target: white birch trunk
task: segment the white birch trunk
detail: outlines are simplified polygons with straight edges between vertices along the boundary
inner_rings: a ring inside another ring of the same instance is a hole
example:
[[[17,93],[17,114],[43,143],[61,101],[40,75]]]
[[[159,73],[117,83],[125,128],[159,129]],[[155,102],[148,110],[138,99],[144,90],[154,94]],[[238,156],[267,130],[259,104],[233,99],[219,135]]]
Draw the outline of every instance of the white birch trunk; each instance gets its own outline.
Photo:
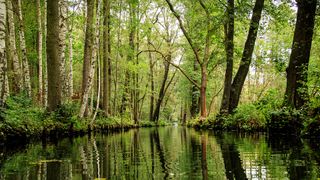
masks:
[[[41,8],[41,4],[40,0],[37,0],[37,13],[38,33],[38,45],[37,49],[38,57],[38,96],[39,104],[42,105],[43,105],[43,70],[42,47],[42,33]]]
[[[66,42],[67,26],[67,22],[66,24],[67,18],[67,13],[68,5],[66,0],[59,0],[59,8],[60,6],[59,13],[59,24],[60,28],[59,39],[59,46],[60,62],[60,80],[62,84],[62,101],[66,96],[67,92],[66,77],[66,67],[65,69],[66,61],[65,55],[66,47]]]
[[[69,40],[69,65],[68,82],[68,95],[70,98],[73,94],[73,47],[72,45],[73,41],[72,34],[72,30],[70,31]]]
[[[95,67],[97,55],[97,47],[99,43],[100,31],[100,27],[99,29],[100,23],[100,1],[98,0],[98,4],[96,16],[96,23],[94,37],[92,56],[89,72],[88,80],[87,81],[84,91],[81,104],[79,115],[80,118],[84,117],[84,115],[86,108],[88,104],[88,100],[90,92],[92,88],[93,81],[95,72]]]
[[[0,101],[0,105],[2,106],[5,102],[6,95],[5,97],[6,91],[6,55],[5,57],[6,51],[6,40],[5,42],[6,34],[6,25],[5,27],[6,21],[6,7],[5,0],[0,0],[0,96],[1,94]]]
[[[28,97],[31,97],[31,88],[30,73],[28,61],[27,57],[27,53],[25,37],[23,20],[21,4],[21,0],[18,0],[18,19],[20,28],[19,29],[19,34],[20,46],[22,53],[22,63],[24,82],[24,87],[27,92]]]

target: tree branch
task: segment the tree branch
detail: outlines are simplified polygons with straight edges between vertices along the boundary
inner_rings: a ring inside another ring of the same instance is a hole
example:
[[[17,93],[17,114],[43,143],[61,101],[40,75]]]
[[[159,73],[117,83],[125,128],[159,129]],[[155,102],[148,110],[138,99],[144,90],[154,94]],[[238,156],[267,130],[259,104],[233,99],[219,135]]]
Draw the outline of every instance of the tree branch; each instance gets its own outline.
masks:
[[[157,53],[161,55],[163,59],[171,65],[178,69],[189,81],[199,89],[200,89],[200,85],[195,81],[187,75],[187,74],[180,66],[175,64],[170,61],[168,61],[165,55],[161,52],[157,50],[142,50],[144,51],[140,51],[137,55],[138,57],[141,53],[146,52],[152,52]]]
[[[169,7],[173,14],[177,19],[179,23],[180,28],[182,31],[184,35],[192,49],[196,59],[201,66],[202,63],[200,60],[200,59],[197,48],[195,46],[191,38],[185,28],[182,21],[180,16],[175,10],[171,2],[169,1],[171,0],[166,0],[166,1],[169,6]]]

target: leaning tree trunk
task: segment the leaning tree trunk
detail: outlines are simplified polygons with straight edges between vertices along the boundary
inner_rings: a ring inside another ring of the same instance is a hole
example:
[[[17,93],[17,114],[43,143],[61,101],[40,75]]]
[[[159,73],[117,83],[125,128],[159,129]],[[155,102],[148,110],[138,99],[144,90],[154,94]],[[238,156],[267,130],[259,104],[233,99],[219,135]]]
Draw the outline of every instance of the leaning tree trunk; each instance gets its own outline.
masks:
[[[229,106],[229,113],[231,113],[237,108],[245,80],[249,70],[250,65],[252,60],[252,56],[259,26],[259,24],[261,17],[262,11],[264,4],[264,0],[256,0],[255,5],[253,9],[253,14],[251,19],[249,31],[245,45],[242,57],[239,68],[236,74],[231,87],[231,92]]]
[[[22,0],[18,0],[17,6],[17,10],[19,26],[19,34],[20,46],[22,53],[22,63],[23,71],[24,83],[24,87],[26,91],[28,96],[31,97],[31,88],[30,73],[28,61],[27,54],[26,43],[24,29],[24,23],[22,14],[21,1]]]
[[[224,84],[224,89],[223,96],[220,109],[220,113],[223,114],[228,113],[231,88],[232,83],[233,65],[234,44],[233,42],[234,36],[234,0],[228,0],[227,15],[227,22],[226,22],[224,27],[225,35],[225,41],[226,61],[226,68]]]
[[[88,66],[89,70],[88,78],[86,82],[86,85],[84,90],[82,99],[81,104],[79,115],[80,118],[87,116],[86,111],[88,104],[89,95],[92,88],[93,81],[94,77],[96,60],[97,56],[97,52],[99,41],[100,33],[99,29],[100,17],[100,3],[98,0],[97,4],[98,3],[96,16],[96,20],[95,22],[96,24],[94,28],[94,24],[87,24],[87,31],[89,27],[91,30],[92,28],[91,34],[89,35],[92,39],[93,40],[91,45],[89,44],[87,45],[92,47],[92,54],[88,57],[91,57],[91,61],[89,60],[91,63],[89,67]],[[87,18],[92,18],[92,23],[94,22],[94,16],[92,17],[87,16],[89,17]],[[93,1],[93,6],[91,7],[94,7],[94,3]],[[88,16],[89,14],[89,8],[88,10]],[[87,40],[86,41],[86,43],[89,43]],[[92,0],[87,0],[90,1]]]
[[[37,31],[38,39],[38,45],[37,49],[38,59],[38,100],[40,105],[43,105],[43,80],[42,65],[43,67],[42,58],[42,29],[41,12],[41,1],[39,0],[36,1],[37,7],[37,19],[38,27]]]
[[[287,83],[285,95],[285,105],[290,106],[295,108],[299,108],[305,105],[308,100],[308,89],[307,85],[308,67],[312,42],[313,32],[315,21],[315,14],[316,10],[317,0],[297,0],[298,9],[297,18],[293,41],[292,46],[292,50],[289,65],[287,69]]]
[[[84,53],[84,57],[82,75],[82,96],[81,103],[82,101],[81,107],[85,109],[80,111],[79,117],[84,116],[88,109],[87,104],[89,94],[88,87],[89,77],[91,66],[92,55],[94,39],[94,27],[93,22],[94,24],[94,18],[95,0],[87,0],[87,12],[86,23],[85,40]]]
[[[53,111],[57,109],[61,104],[61,94],[62,88],[61,90],[60,75],[60,68],[59,45],[59,41],[57,37],[59,37],[59,2],[57,1],[53,1],[49,0],[47,3],[47,43],[46,41],[47,47],[47,61],[48,83],[48,111]]]
[[[162,83],[160,88],[158,97],[155,108],[153,115],[153,118],[152,118],[154,122],[158,122],[160,114],[160,108],[165,95],[165,90],[166,82],[168,79],[169,70],[170,66],[169,62],[171,62],[171,56],[169,55],[167,60],[164,63],[165,69],[163,78]]]
[[[59,37],[59,42],[60,70],[60,80],[62,91],[62,100],[67,94],[67,85],[66,66],[65,68],[66,62],[66,58],[65,54],[66,48],[66,44],[67,24],[67,13],[68,5],[66,0],[59,0],[59,24],[60,28]]]

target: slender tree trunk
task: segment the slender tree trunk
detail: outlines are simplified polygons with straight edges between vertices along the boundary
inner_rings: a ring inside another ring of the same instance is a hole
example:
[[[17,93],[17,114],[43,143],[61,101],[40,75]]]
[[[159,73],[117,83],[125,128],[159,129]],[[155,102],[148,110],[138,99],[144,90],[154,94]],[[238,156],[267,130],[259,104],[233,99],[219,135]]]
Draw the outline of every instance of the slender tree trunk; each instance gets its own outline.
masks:
[[[12,79],[13,85],[12,89],[13,93],[18,94],[23,89],[22,84],[23,86],[22,75],[21,66],[19,61],[19,57],[18,57],[16,44],[15,27],[13,11],[12,2],[11,0],[6,0],[7,10],[7,18],[8,24],[7,29],[9,41],[8,43],[9,47],[7,48],[8,54],[8,58],[9,62],[12,62],[12,69],[13,77]]]
[[[229,105],[229,113],[231,113],[237,108],[245,80],[248,73],[252,58],[253,50],[254,50],[255,42],[257,35],[263,7],[264,5],[264,0],[256,0],[255,5],[253,9],[253,13],[248,34],[243,53],[239,68],[236,74],[231,87],[231,93]]]
[[[30,74],[29,65],[27,57],[27,53],[25,37],[24,28],[24,23],[22,13],[21,4],[21,0],[17,0],[17,12],[18,16],[19,32],[20,48],[22,52],[22,63],[23,71],[24,83],[24,87],[26,91],[28,96],[31,98],[32,94],[31,93],[31,87]]]
[[[43,101],[44,107],[47,107],[48,101],[48,80],[47,63],[47,56],[43,56],[46,58],[44,62],[45,64],[44,72],[43,87],[44,94],[43,95]],[[47,37],[47,10],[48,9],[44,8],[44,26],[43,30],[44,34],[44,37]],[[47,0],[44,0],[44,7],[47,7]],[[45,47],[46,49],[46,46]]]
[[[290,106],[296,108],[300,108],[305,105],[308,100],[308,88],[307,84],[308,68],[309,63],[310,53],[312,42],[313,32],[315,21],[315,16],[317,1],[315,0],[297,0],[298,9],[296,25],[294,35],[292,46],[292,50],[291,54],[288,68],[286,69],[287,73],[287,83],[285,95],[285,105]]]
[[[151,52],[149,52],[149,61],[150,77],[151,89],[150,102],[149,119],[151,122],[153,118],[154,106],[154,93],[155,89],[154,78],[154,74],[153,70],[154,66],[153,60]]]
[[[103,53],[104,51],[103,58],[103,75],[104,73],[103,80],[103,107],[105,115],[108,116],[109,114],[110,97],[109,94],[110,89],[109,86],[110,85],[109,81],[109,77],[111,78],[109,74],[109,63],[110,59],[109,48],[110,41],[109,28],[110,6],[110,0],[104,0],[103,13],[104,11],[104,19],[103,26],[104,24],[103,33],[103,40],[104,38],[103,45]]]
[[[91,45],[87,45],[92,47],[91,57],[91,63],[89,67],[88,66],[89,70],[88,78],[86,82],[86,85],[84,90],[82,99],[81,104],[79,116],[81,118],[88,115],[86,112],[85,112],[88,105],[88,102],[89,94],[92,88],[92,85],[94,77],[95,67],[97,56],[97,51],[99,43],[100,31],[99,32],[100,18],[100,1],[98,1],[96,13],[96,19],[95,23],[96,23],[95,27],[93,25],[87,24],[87,26],[93,26],[89,28],[92,29],[90,36],[92,37],[92,41],[93,40]],[[92,22],[94,22],[94,15],[92,18]],[[88,11],[88,19],[89,17],[89,9]]]
[[[70,28],[69,35],[69,64],[68,82],[67,90],[68,94],[68,97],[71,98],[73,94],[73,41],[72,32],[72,28]]]
[[[129,45],[130,49],[128,53],[127,61],[129,62],[130,61],[132,62],[134,58],[135,46],[135,34],[136,28],[135,30],[136,17],[135,8],[133,4],[130,4],[130,25],[129,30],[130,28],[129,37]],[[131,78],[132,74],[130,72],[128,68],[127,68],[125,73],[124,92],[122,96],[122,101],[120,111],[121,115],[122,114],[126,111],[129,105],[130,93],[131,93],[130,90],[131,90],[129,86],[130,86]]]
[[[227,22],[226,22],[224,27],[225,35],[225,41],[226,61],[226,70],[225,74],[224,87],[223,96],[220,109],[220,113],[223,114],[228,113],[231,88],[232,83],[233,65],[234,44],[233,42],[234,36],[234,0],[228,0],[227,15]]]
[[[59,2],[57,1],[51,1],[51,0],[47,2],[47,38],[47,43],[46,41],[47,47],[47,61],[48,83],[48,111],[52,111],[56,110],[61,103],[61,94],[62,88],[61,90],[60,75],[60,70],[59,43],[59,39],[56,37],[59,37]]]
[[[168,60],[170,63],[171,59],[171,55],[169,55],[167,60],[164,63],[165,68],[164,70],[164,74],[161,86],[160,88],[158,97],[155,108],[153,115],[153,120],[154,122],[158,122],[160,114],[160,110],[161,104],[165,95],[165,91],[166,81],[167,81],[169,72],[170,64],[167,62]]]
[[[6,99],[9,94],[9,89],[7,73],[7,67],[6,48],[6,20],[7,22],[6,4],[5,0],[0,0],[0,106],[1,106],[5,103]]]
[[[87,88],[91,88],[88,83],[88,82],[93,80],[89,80],[89,76],[91,67],[92,54],[94,41],[94,18],[95,0],[87,0],[87,11],[86,24],[85,39],[84,54],[84,58],[82,74],[82,90],[81,109],[79,114],[80,118],[87,115],[88,106],[87,108],[88,102],[88,98],[90,90],[90,89]]]
[[[206,107],[206,96],[207,80],[207,73],[206,66],[205,68],[203,64],[201,67],[201,79],[200,96],[200,114],[201,118],[206,118],[207,114]]]
[[[200,92],[199,94],[199,89],[193,84],[192,83],[191,100],[191,105],[190,110],[191,118],[195,118],[198,115],[199,111],[199,98],[200,100],[199,96]],[[197,61],[198,60],[194,59],[193,68],[193,70],[195,73],[198,72],[198,66],[199,66]],[[196,80],[195,80],[196,82],[198,81]]]
[[[66,0],[59,0],[59,24],[60,28],[59,37],[59,42],[60,70],[60,79],[62,91],[62,99],[63,101],[66,96],[67,92],[67,87],[66,68],[66,58],[65,54],[66,50],[66,44],[67,24],[67,13],[68,5]]]
[[[38,100],[40,105],[43,105],[43,78],[42,65],[43,67],[42,58],[42,28],[41,11],[41,1],[39,0],[36,1],[37,7],[37,19],[38,27],[37,31],[38,37],[38,45],[37,49],[38,57]]]

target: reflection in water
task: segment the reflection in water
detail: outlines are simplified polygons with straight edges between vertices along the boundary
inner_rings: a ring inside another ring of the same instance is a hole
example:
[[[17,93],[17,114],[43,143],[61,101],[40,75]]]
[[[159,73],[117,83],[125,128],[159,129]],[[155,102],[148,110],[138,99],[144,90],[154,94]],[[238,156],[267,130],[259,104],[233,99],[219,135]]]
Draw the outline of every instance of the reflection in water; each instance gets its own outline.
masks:
[[[266,138],[264,134],[244,135],[226,133],[220,134],[204,131],[200,132],[190,129],[175,127],[135,129],[129,131],[115,134],[100,134],[62,140],[54,144],[43,144],[35,143],[13,153],[0,147],[0,179],[24,179],[37,180],[44,179],[49,180],[58,179],[62,180],[67,179],[133,179],[214,179],[220,180],[229,179],[316,179],[320,177],[319,164],[320,152],[314,150],[307,143],[300,140],[291,141],[278,138]]]

